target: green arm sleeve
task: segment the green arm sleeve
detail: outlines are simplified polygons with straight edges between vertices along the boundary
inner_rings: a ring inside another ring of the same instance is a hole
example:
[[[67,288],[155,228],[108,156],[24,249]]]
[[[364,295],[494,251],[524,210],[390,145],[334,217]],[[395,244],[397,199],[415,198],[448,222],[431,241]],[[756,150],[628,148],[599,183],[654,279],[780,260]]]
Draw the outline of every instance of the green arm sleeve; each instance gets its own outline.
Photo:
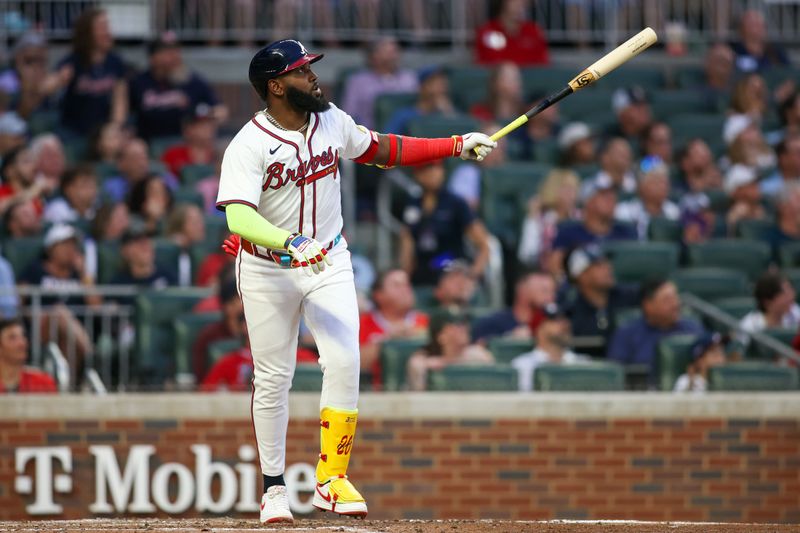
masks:
[[[226,206],[225,211],[228,227],[230,231],[253,243],[273,249],[284,249],[286,240],[291,233],[275,226],[269,222],[251,207],[243,204],[230,204]]]

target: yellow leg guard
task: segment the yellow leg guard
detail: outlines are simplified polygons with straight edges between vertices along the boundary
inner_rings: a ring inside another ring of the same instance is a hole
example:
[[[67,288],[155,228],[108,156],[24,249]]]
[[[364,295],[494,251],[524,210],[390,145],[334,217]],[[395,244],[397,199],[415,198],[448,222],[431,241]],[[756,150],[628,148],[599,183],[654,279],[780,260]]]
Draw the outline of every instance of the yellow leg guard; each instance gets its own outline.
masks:
[[[317,485],[313,503],[319,509],[345,515],[364,517],[368,513],[364,499],[351,483],[346,475],[355,434],[358,414],[358,410],[347,410],[324,407],[321,412],[320,429],[321,451],[316,471]]]

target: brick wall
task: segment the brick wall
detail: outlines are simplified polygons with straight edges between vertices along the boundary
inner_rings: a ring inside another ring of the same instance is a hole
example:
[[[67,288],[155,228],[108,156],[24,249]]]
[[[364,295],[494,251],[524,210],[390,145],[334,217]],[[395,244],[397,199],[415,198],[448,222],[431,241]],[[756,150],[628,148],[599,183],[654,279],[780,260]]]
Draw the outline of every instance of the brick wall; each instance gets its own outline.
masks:
[[[494,418],[437,418],[429,412],[420,417],[366,416],[362,415],[349,474],[367,498],[373,518],[477,518],[544,519],[559,518],[774,522],[800,522],[800,419],[796,417],[692,417],[518,418],[516,414]],[[113,445],[122,464],[132,444],[151,444],[157,447],[153,465],[175,461],[194,467],[190,445],[203,442],[212,446],[214,459],[235,465],[240,445],[253,442],[250,420],[160,418],[156,419],[44,419],[0,420],[0,519],[20,519],[34,497],[15,493],[14,450],[21,446],[69,446],[73,455],[73,491],[55,498],[64,506],[63,518],[88,517],[88,507],[94,498],[94,466],[87,447],[94,444]],[[289,428],[287,463],[314,463],[318,449],[318,427],[316,419],[295,417]],[[32,475],[32,463],[25,472]]]

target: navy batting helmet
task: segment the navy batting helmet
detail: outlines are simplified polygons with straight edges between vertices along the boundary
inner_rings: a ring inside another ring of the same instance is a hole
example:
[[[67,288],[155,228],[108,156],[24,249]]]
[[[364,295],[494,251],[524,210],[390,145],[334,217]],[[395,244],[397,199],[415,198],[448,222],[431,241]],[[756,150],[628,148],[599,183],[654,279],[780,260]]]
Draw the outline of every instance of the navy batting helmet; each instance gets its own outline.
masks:
[[[259,95],[265,102],[267,97],[267,81],[306,64],[312,63],[322,58],[324,54],[309,54],[303,44],[296,40],[287,39],[274,42],[258,51],[251,61],[249,68],[249,80]]]

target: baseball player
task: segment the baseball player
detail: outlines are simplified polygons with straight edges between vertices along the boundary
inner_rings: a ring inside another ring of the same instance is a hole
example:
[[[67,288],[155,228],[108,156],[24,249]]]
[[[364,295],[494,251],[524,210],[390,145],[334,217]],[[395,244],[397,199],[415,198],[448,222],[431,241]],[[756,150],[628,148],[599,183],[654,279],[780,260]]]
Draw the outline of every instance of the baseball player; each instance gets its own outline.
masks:
[[[302,314],[317,343],[324,375],[320,401],[320,453],[316,470],[317,484],[312,503],[317,509],[364,518],[367,514],[367,504],[346,475],[356,429],[359,376],[358,311],[350,255],[342,232],[339,157],[384,167],[419,164],[453,156],[481,160],[497,145],[482,133],[470,133],[449,138],[425,139],[380,134],[355,124],[352,118],[325,99],[310,64],[322,59],[322,54],[309,54],[297,40],[281,40],[262,49],[253,57],[249,69],[249,80],[267,107],[258,113],[238,132],[224,153],[216,206],[225,212],[230,232],[241,236],[236,270],[254,361],[252,414],[264,484],[260,516],[261,522],[293,522],[283,480],[288,412],[288,395],[295,367],[299,320]]]

